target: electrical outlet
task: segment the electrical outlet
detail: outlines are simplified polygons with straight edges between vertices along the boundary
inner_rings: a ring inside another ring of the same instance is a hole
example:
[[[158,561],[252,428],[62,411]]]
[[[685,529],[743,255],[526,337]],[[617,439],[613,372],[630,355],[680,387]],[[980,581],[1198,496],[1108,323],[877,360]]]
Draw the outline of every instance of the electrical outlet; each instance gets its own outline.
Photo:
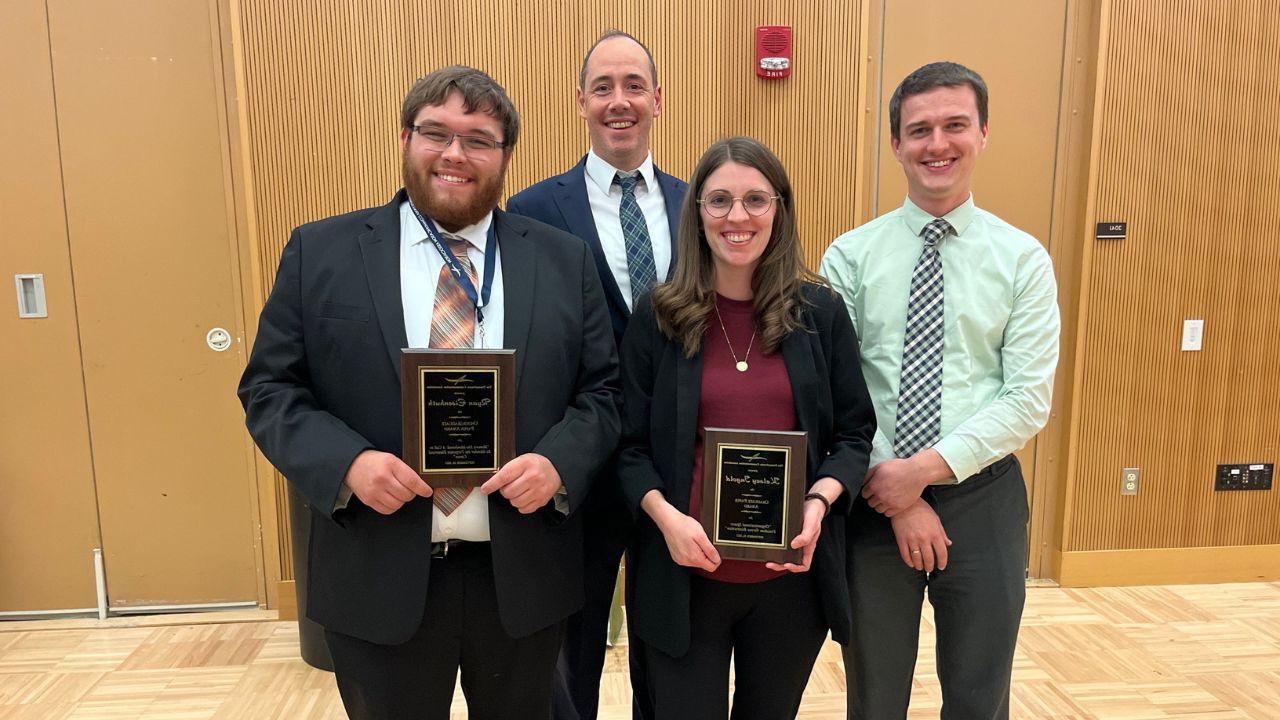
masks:
[[[1140,468],[1132,467],[1134,468],[1123,468],[1122,473],[1120,491],[1120,495],[1136,495],[1138,491],[1140,476]]]
[[[1265,490],[1270,490],[1272,486],[1273,464],[1218,464],[1217,469],[1214,491]]]

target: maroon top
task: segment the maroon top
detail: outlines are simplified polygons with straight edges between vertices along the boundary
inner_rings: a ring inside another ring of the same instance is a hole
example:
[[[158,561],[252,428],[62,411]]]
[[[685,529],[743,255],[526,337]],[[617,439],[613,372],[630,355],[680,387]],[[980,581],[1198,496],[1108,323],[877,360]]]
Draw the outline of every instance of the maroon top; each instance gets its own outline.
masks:
[[[702,345],[703,367],[689,511],[690,516],[700,519],[705,427],[785,431],[796,430],[797,422],[791,386],[783,358],[779,352],[765,354],[760,351],[758,337],[752,342],[754,330],[753,302],[732,300],[716,294],[720,318],[713,311]],[[713,574],[696,568],[692,570],[701,576],[719,581],[737,583],[754,583],[776,578],[782,573],[767,569],[764,563],[738,560],[724,560]],[[748,371],[740,372],[735,368],[735,352],[738,360],[748,360]]]

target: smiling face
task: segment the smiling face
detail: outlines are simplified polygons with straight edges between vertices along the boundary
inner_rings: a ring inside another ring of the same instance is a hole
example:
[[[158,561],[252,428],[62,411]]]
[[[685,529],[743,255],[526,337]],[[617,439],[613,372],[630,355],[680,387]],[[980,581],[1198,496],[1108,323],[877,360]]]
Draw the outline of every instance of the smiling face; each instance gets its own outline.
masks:
[[[903,166],[908,184],[908,196],[916,205],[939,218],[963,203],[970,196],[972,175],[979,155],[987,144],[987,127],[980,124],[975,92],[967,85],[952,87],[940,87],[903,99],[901,106],[900,136],[891,140],[894,155]]]
[[[718,218],[711,215],[704,205],[699,208],[704,237],[710,251],[718,285],[729,277],[749,279],[754,272],[770,240],[777,208],[777,202],[772,202],[762,215],[749,215],[741,201],[734,201],[727,216]],[[755,192],[762,192],[770,196],[778,194],[760,171],[752,167],[728,160],[708,176],[701,189],[700,198],[704,201],[719,194],[726,194],[734,198],[741,198]]]
[[[495,207],[501,194],[509,154],[503,148],[464,151],[460,140],[454,139],[445,150],[432,150],[423,138],[411,129],[402,129],[401,134],[403,179],[408,194],[418,208],[447,231],[455,231],[479,221]],[[443,105],[424,105],[414,117],[413,124],[429,126],[447,133],[482,136],[503,143],[501,122],[484,111],[466,112],[461,94],[455,91],[448,94]]]
[[[614,37],[599,43],[591,54],[586,64],[584,82],[576,94],[579,115],[587,121],[593,151],[616,169],[627,171],[635,169],[643,162],[649,151],[649,135],[653,120],[662,113],[661,88],[655,85],[646,53],[638,43],[626,37]]]

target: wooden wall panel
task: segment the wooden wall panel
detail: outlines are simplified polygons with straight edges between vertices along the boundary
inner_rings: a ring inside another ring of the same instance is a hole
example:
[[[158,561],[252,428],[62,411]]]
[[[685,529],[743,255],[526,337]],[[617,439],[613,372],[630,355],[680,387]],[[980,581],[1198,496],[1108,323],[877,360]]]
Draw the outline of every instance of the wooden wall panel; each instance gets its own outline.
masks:
[[[522,115],[522,132],[506,185],[510,193],[575,163],[588,147],[585,129],[572,99],[582,54],[603,28],[620,27],[642,38],[656,55],[666,110],[655,126],[654,157],[664,169],[684,177],[709,143],[726,134],[749,134],[761,138],[785,161],[793,177],[809,259],[815,264],[832,236],[852,226],[855,145],[861,113],[857,113],[859,4],[822,7],[806,2],[725,2],[701,4],[674,2],[595,2],[574,6],[572,15],[551,1],[512,4],[495,0],[461,3],[241,0],[246,103],[257,231],[264,258],[277,258],[290,229],[302,222],[386,201],[399,184],[398,113],[400,100],[415,77],[453,61],[485,69],[507,88]],[[796,41],[793,77],[780,81],[760,81],[752,71],[754,27],[770,23],[794,25]],[[258,282],[270,286],[275,262],[268,262]]]
[[[573,165],[588,148],[587,132],[573,102],[582,55],[602,30],[615,26],[641,38],[655,54],[665,110],[654,126],[654,160],[668,172],[686,177],[704,148],[721,135],[748,134],[764,140],[787,165],[796,192],[800,229],[808,262],[815,268],[830,239],[855,225],[855,181],[867,171],[855,165],[864,115],[859,106],[861,2],[822,4],[793,0],[698,3],[601,1],[567,6],[546,0],[525,3],[479,0],[472,2],[368,2],[364,0],[233,0],[242,42],[243,77],[239,107],[244,114],[248,185],[246,214],[259,258],[257,289],[265,295],[273,280],[277,260],[291,228],[306,221],[386,202],[399,184],[398,112],[402,96],[416,77],[444,64],[461,63],[484,69],[504,85],[522,115],[522,130],[507,179],[508,194]],[[796,34],[791,78],[765,82],[754,75],[754,27],[765,24],[792,25]],[[292,577],[283,489],[278,490],[282,579]]]
[[[1213,493],[1215,464],[1280,460],[1280,293],[1274,280],[1280,272],[1275,228],[1280,227],[1280,177],[1275,164],[1275,138],[1280,136],[1280,15],[1273,0],[1237,0],[1227,3],[1189,3],[1172,0],[1113,0],[1104,10],[1109,27],[1099,99],[1101,103],[1094,221],[1128,221],[1127,241],[1086,241],[1080,384],[1075,402],[1074,468],[1067,499],[1065,551],[1255,545],[1280,542],[1280,491]],[[1182,320],[1205,319],[1204,351],[1179,351]],[[1139,466],[1143,473],[1138,496],[1118,496],[1121,467]]]
[[[1071,446],[1074,389],[1077,379],[1076,364],[1084,248],[1087,241],[1094,128],[1102,0],[1072,0],[1068,3],[1063,62],[1063,76],[1057,139],[1053,203],[1048,250],[1053,260],[1061,319],[1060,358],[1049,422],[1036,439],[1028,575],[1032,577],[1059,577],[1054,574],[1055,560],[1061,554],[1068,467],[1072,459]]]

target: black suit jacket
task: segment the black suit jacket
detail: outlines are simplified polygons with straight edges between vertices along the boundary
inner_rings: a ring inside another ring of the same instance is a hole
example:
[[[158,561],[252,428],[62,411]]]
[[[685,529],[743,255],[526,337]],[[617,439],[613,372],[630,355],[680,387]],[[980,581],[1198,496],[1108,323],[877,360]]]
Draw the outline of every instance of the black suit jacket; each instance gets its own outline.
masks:
[[[310,545],[308,615],[328,629],[377,643],[397,644],[410,638],[421,622],[430,571],[431,499],[416,498],[391,515],[380,515],[353,497],[347,508],[330,515],[349,464],[366,448],[401,454],[400,350],[407,344],[400,292],[400,205],[406,197],[402,189],[389,204],[297,227],[283,252],[275,284],[262,312],[255,344],[239,388],[249,430],[265,455],[309,501],[315,515]],[[523,516],[497,493],[488,498],[492,553],[500,616],[505,630],[514,637],[526,636],[575,612],[583,602],[581,520],[574,512],[618,441],[617,363],[599,280],[588,249],[581,240],[532,220],[497,211],[495,220],[504,285],[504,347],[516,349],[516,453],[537,452],[552,461],[567,490],[571,514],[566,517],[549,508]]]
[[[673,657],[685,654],[690,642],[689,595],[690,571],[673,562],[661,532],[639,505],[645,494],[656,488],[680,511],[688,513],[702,378],[702,353],[686,359],[680,345],[662,335],[647,298],[625,334],[621,352],[623,387],[623,435],[618,464],[623,493],[638,519],[639,537],[633,554],[635,589],[628,617],[635,635]],[[799,429],[808,432],[807,470],[809,486],[819,477],[830,476],[840,481],[846,490],[824,523],[810,571],[815,573],[826,621],[836,641],[847,643],[851,632],[850,605],[846,581],[844,517],[865,478],[876,418],[861,371],[858,342],[847,311],[837,293],[812,284],[803,289],[809,304],[803,312],[807,330],[790,333],[780,346],[792,390]]]
[[[583,239],[591,248],[607,299],[616,341],[620,343],[631,313],[623,298],[605,257],[591,211],[587,192],[584,156],[575,166],[566,172],[539,182],[511,197],[505,206],[509,212],[525,215],[563,230]],[[663,195],[671,237],[671,269],[675,267],[678,221],[687,187],[686,183],[654,167],[655,177]]]

